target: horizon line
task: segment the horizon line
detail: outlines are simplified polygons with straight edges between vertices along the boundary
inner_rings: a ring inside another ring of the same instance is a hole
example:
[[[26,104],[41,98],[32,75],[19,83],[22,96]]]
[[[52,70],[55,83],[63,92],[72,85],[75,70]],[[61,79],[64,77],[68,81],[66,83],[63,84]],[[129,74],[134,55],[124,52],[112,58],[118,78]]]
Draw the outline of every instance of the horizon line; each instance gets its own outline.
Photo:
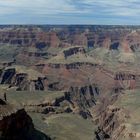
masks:
[[[24,24],[25,23],[21,24],[15,23],[17,24],[0,24],[0,26],[140,26],[140,24],[47,24],[49,23],[41,24],[35,24],[37,23],[32,24],[34,23]]]

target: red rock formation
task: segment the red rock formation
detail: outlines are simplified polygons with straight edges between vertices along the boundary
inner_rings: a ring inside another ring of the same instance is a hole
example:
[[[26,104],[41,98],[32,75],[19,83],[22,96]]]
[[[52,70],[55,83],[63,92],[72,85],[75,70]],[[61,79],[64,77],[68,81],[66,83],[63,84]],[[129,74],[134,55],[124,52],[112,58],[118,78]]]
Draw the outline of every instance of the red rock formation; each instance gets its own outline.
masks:
[[[79,34],[81,35],[77,34],[75,35],[73,40],[73,44],[80,46],[82,46],[86,47],[87,45],[87,38],[85,34],[83,33],[84,34]]]
[[[125,73],[120,73],[116,74],[114,81],[115,79],[115,85],[114,83],[115,88],[122,89],[128,89],[132,90],[135,89],[136,85],[136,75],[128,73],[123,72]]]
[[[131,53],[132,51],[130,47],[130,46],[129,42],[125,39],[122,39],[120,42],[120,46],[125,53]]]
[[[50,46],[53,47],[59,47],[61,41],[59,39],[56,33],[54,32],[50,34]]]
[[[111,39],[110,38],[106,38],[103,42],[103,44],[102,44],[105,48],[110,49],[111,43]]]

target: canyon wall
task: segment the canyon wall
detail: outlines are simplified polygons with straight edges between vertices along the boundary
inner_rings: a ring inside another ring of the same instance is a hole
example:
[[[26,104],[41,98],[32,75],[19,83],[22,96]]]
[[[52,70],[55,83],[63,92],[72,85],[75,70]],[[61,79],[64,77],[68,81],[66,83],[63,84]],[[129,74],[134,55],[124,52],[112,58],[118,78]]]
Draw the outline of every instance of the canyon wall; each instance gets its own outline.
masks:
[[[0,100],[0,139],[3,140],[36,140],[50,140],[50,138],[44,134],[36,130],[35,129],[32,120],[28,114],[26,113],[24,109],[18,109],[14,107],[13,106],[8,104],[1,99]]]

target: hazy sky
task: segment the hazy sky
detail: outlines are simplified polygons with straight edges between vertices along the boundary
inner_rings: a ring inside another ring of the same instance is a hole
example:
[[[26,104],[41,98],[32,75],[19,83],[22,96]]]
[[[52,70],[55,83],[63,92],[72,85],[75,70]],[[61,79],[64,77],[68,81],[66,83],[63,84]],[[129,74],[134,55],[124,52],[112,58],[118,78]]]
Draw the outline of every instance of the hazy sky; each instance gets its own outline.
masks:
[[[116,24],[131,24],[140,25],[140,0],[0,0],[0,24]]]

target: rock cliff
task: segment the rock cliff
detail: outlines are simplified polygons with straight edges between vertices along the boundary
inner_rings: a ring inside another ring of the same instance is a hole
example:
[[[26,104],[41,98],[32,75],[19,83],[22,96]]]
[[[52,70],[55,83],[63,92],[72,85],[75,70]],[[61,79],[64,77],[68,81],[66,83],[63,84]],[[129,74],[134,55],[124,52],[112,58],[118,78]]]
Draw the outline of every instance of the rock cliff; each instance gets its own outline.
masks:
[[[28,114],[26,113],[24,109],[17,109],[11,105],[7,104],[7,103],[0,99],[0,139],[3,140],[17,140],[21,139],[22,140],[50,140],[50,138],[44,134],[36,130],[35,130],[34,126],[32,122],[32,120]]]

